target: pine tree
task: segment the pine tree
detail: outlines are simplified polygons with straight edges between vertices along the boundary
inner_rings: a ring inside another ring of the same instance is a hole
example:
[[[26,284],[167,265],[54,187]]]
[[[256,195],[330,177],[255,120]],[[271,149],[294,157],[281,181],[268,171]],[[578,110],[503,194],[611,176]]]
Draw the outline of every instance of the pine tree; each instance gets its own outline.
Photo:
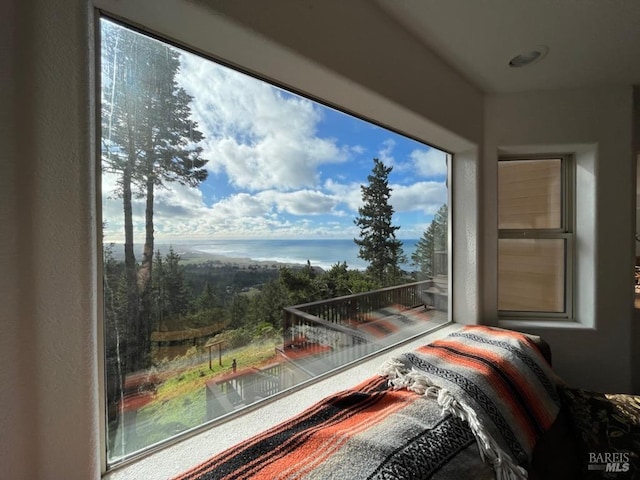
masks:
[[[318,273],[311,265],[309,259],[306,265],[300,269],[291,269],[286,267],[280,268],[279,280],[288,293],[288,302],[294,305],[319,300],[327,297],[326,284],[318,278]]]
[[[369,263],[367,271],[377,282],[384,286],[393,284],[399,279],[402,273],[399,264],[404,262],[405,258],[402,247],[402,242],[396,238],[395,233],[400,227],[392,225],[393,208],[389,202],[391,191],[388,182],[388,177],[393,167],[386,167],[379,159],[375,158],[372,173],[367,177],[369,184],[361,186],[363,206],[358,209],[359,216],[353,221],[360,227],[360,238],[354,240],[359,247],[359,252],[358,256]]]
[[[127,322],[127,293],[124,267],[124,263],[115,259],[113,253],[113,245],[104,245],[103,256],[104,322],[108,328],[104,328],[105,365],[106,375],[105,384],[106,392],[108,431],[108,444],[111,451],[115,449],[117,426],[119,420],[118,407],[124,384],[127,344],[124,338]]]
[[[163,259],[161,252],[158,249],[155,253],[152,280],[152,297],[151,301],[152,307],[153,326],[158,330],[164,330],[168,329],[165,316],[167,309],[166,300],[167,302],[167,294],[165,290],[165,271]]]
[[[248,312],[251,301],[248,296],[240,295],[233,296],[233,298],[229,307],[228,306],[229,324],[231,329],[238,329],[247,326],[249,321],[247,313]]]
[[[216,296],[213,288],[209,282],[205,281],[202,291],[200,295],[197,300],[197,307],[201,310],[211,310],[215,308],[220,306],[220,303]]]
[[[204,137],[190,117],[191,113],[189,105],[192,99],[177,83],[180,62],[178,52],[171,47],[103,20],[102,67],[102,118],[103,170],[118,174],[118,188],[115,194],[123,199],[126,272],[129,326],[126,337],[136,339],[136,345],[129,353],[129,372],[147,366],[150,341],[152,311],[151,286],[154,244],[154,205],[155,191],[171,181],[195,187],[206,178],[205,161],[201,156],[202,149],[198,144]],[[146,200],[144,249],[141,265],[137,266],[134,251],[132,200],[135,195]]]
[[[413,264],[418,267],[422,275],[426,277],[430,277],[434,275],[434,254],[435,252],[447,249],[448,237],[448,209],[447,204],[443,204],[440,208],[416,245],[416,250],[411,256]]]
[[[345,261],[334,264],[327,272],[323,274],[323,280],[325,283],[328,293],[328,298],[333,298],[341,296],[350,295],[354,293],[349,282],[349,272],[347,263]]]
[[[186,314],[191,310],[192,300],[192,294],[187,284],[184,272],[184,267],[179,264],[181,257],[170,247],[168,252],[163,259],[163,277],[162,282],[164,294],[165,315],[174,319]]]

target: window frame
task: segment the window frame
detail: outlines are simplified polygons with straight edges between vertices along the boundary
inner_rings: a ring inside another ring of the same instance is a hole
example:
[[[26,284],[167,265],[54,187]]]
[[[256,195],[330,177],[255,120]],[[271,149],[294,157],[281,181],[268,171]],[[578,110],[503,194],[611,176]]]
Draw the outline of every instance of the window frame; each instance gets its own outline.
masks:
[[[561,208],[560,217],[561,226],[557,228],[505,228],[501,229],[497,224],[496,279],[497,283],[496,296],[498,320],[558,320],[570,321],[574,320],[575,304],[574,286],[576,261],[575,251],[576,212],[575,207],[575,159],[573,154],[567,153],[544,153],[542,154],[524,154],[502,155],[498,156],[498,167],[500,162],[560,159],[561,162],[560,171],[561,176],[560,183],[561,188],[560,197]],[[499,269],[499,242],[503,239],[559,239],[565,241],[564,262],[564,312],[541,311],[509,310],[500,310],[498,303],[500,274]],[[498,191],[496,205],[496,211],[499,216],[500,202],[500,195]]]
[[[453,153],[390,125],[357,113],[290,86],[285,85],[270,77],[252,72],[240,66],[188,46],[172,38],[146,28],[128,18],[115,15],[98,7],[94,21],[96,52],[101,52],[102,42],[100,31],[100,20],[105,19],[143,35],[211,61],[230,69],[252,77],[328,108],[332,108],[361,121],[371,124],[443,152],[446,156],[447,170],[445,182],[447,189],[447,222],[448,226],[447,269],[447,321],[431,329],[426,330],[323,374],[288,389],[235,413],[211,420],[138,450],[115,461],[109,461],[107,451],[106,384],[107,379],[104,332],[104,288],[103,281],[104,269],[102,252],[105,244],[102,239],[98,237],[98,275],[99,295],[98,324],[100,335],[99,344],[101,384],[100,404],[101,418],[101,454],[102,472],[107,475],[124,469],[138,461],[149,458],[155,454],[200,434],[204,434],[223,424],[232,423],[236,419],[250,414],[255,410],[269,408],[271,403],[296,394],[300,390],[328,381],[333,377],[350,370],[355,371],[361,365],[391,352],[397,351],[426,337],[441,336],[438,332],[454,324],[452,311],[453,301],[453,228],[452,224],[453,208],[452,175]],[[96,187],[96,198],[98,226],[102,225],[102,187],[101,130],[100,107],[96,111]],[[96,54],[96,105],[100,105],[102,86],[100,74],[101,68],[101,53]]]

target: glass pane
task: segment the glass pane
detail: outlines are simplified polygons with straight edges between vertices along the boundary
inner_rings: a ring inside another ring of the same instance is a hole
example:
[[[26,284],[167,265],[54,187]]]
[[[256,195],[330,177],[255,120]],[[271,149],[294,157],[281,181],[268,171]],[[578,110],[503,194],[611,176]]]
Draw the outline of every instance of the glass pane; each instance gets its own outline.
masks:
[[[108,461],[111,465],[143,449],[211,421],[230,416],[255,403],[391,345],[448,322],[448,255],[447,158],[443,152],[337,111],[107,21],[101,21],[102,44],[102,192]]]
[[[562,160],[558,159],[543,159],[541,160],[516,160],[500,161],[498,165],[498,229],[539,229],[562,228],[561,173]]]
[[[498,251],[499,280],[498,289],[498,308],[502,311],[546,312],[561,313],[565,311],[565,239],[499,239]]]

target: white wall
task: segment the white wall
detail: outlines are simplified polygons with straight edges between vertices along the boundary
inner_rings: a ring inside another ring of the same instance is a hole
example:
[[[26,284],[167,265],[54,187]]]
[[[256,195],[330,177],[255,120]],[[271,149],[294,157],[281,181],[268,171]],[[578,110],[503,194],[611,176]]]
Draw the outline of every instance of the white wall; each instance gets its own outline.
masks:
[[[500,151],[540,152],[548,149],[552,152],[577,151],[577,241],[578,257],[576,287],[577,302],[576,319],[579,323],[566,328],[548,328],[520,323],[499,323],[544,336],[552,346],[555,366],[561,376],[571,385],[607,391],[630,391],[632,387],[631,357],[633,234],[635,218],[635,156],[632,150],[632,88],[603,88],[590,90],[560,91],[487,96],[485,112],[485,156],[483,166],[483,236],[485,240],[483,254],[484,273],[483,278],[484,320],[495,323],[497,313],[496,300],[496,264],[497,242],[496,188],[497,158]]]
[[[452,146],[452,132],[471,141],[480,142],[482,133],[482,96],[478,90],[400,26],[370,0],[325,0],[308,3],[297,0],[281,0],[274,2],[202,0],[196,2],[264,36],[357,84],[359,89],[365,88],[422,117],[421,123],[428,119],[431,131],[420,131],[414,127],[394,124],[395,128],[409,128],[408,133],[422,137],[429,135],[428,140],[441,148],[460,151],[459,145]],[[373,114],[373,118],[389,124],[388,112],[374,112],[366,104],[354,105],[352,99],[341,94],[340,89],[325,89],[315,81],[309,79],[303,84],[293,85],[361,115]],[[277,80],[286,81],[281,72],[274,73]]]
[[[2,57],[3,91],[2,166],[0,193],[2,236],[0,259],[0,314],[2,329],[0,337],[0,477],[10,479],[89,479],[99,477],[99,427],[96,302],[96,251],[94,193],[91,171],[94,162],[93,143],[94,133],[91,22],[87,3],[79,0],[17,0],[2,3]]]
[[[389,125],[402,132],[452,152],[469,149],[482,140],[482,93],[396,24],[373,3],[366,0],[328,0],[313,3],[312,9],[307,3],[294,0],[280,0],[273,2],[210,0],[195,0],[191,2],[177,2],[173,0],[95,0],[96,5],[106,13],[124,18],[146,29],[249,72],[382,124]]]

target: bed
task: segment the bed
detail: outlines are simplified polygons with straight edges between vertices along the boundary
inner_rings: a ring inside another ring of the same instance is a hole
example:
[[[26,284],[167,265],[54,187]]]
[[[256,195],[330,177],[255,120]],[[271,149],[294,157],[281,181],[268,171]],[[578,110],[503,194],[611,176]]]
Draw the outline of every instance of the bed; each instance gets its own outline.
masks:
[[[302,479],[309,480],[356,479],[521,479],[640,478],[640,398],[629,395],[607,395],[568,387],[551,370],[549,346],[541,339],[506,330],[471,325],[442,339],[381,363],[380,372],[353,388],[327,397],[295,417],[220,454],[179,476],[175,480],[265,479]]]

